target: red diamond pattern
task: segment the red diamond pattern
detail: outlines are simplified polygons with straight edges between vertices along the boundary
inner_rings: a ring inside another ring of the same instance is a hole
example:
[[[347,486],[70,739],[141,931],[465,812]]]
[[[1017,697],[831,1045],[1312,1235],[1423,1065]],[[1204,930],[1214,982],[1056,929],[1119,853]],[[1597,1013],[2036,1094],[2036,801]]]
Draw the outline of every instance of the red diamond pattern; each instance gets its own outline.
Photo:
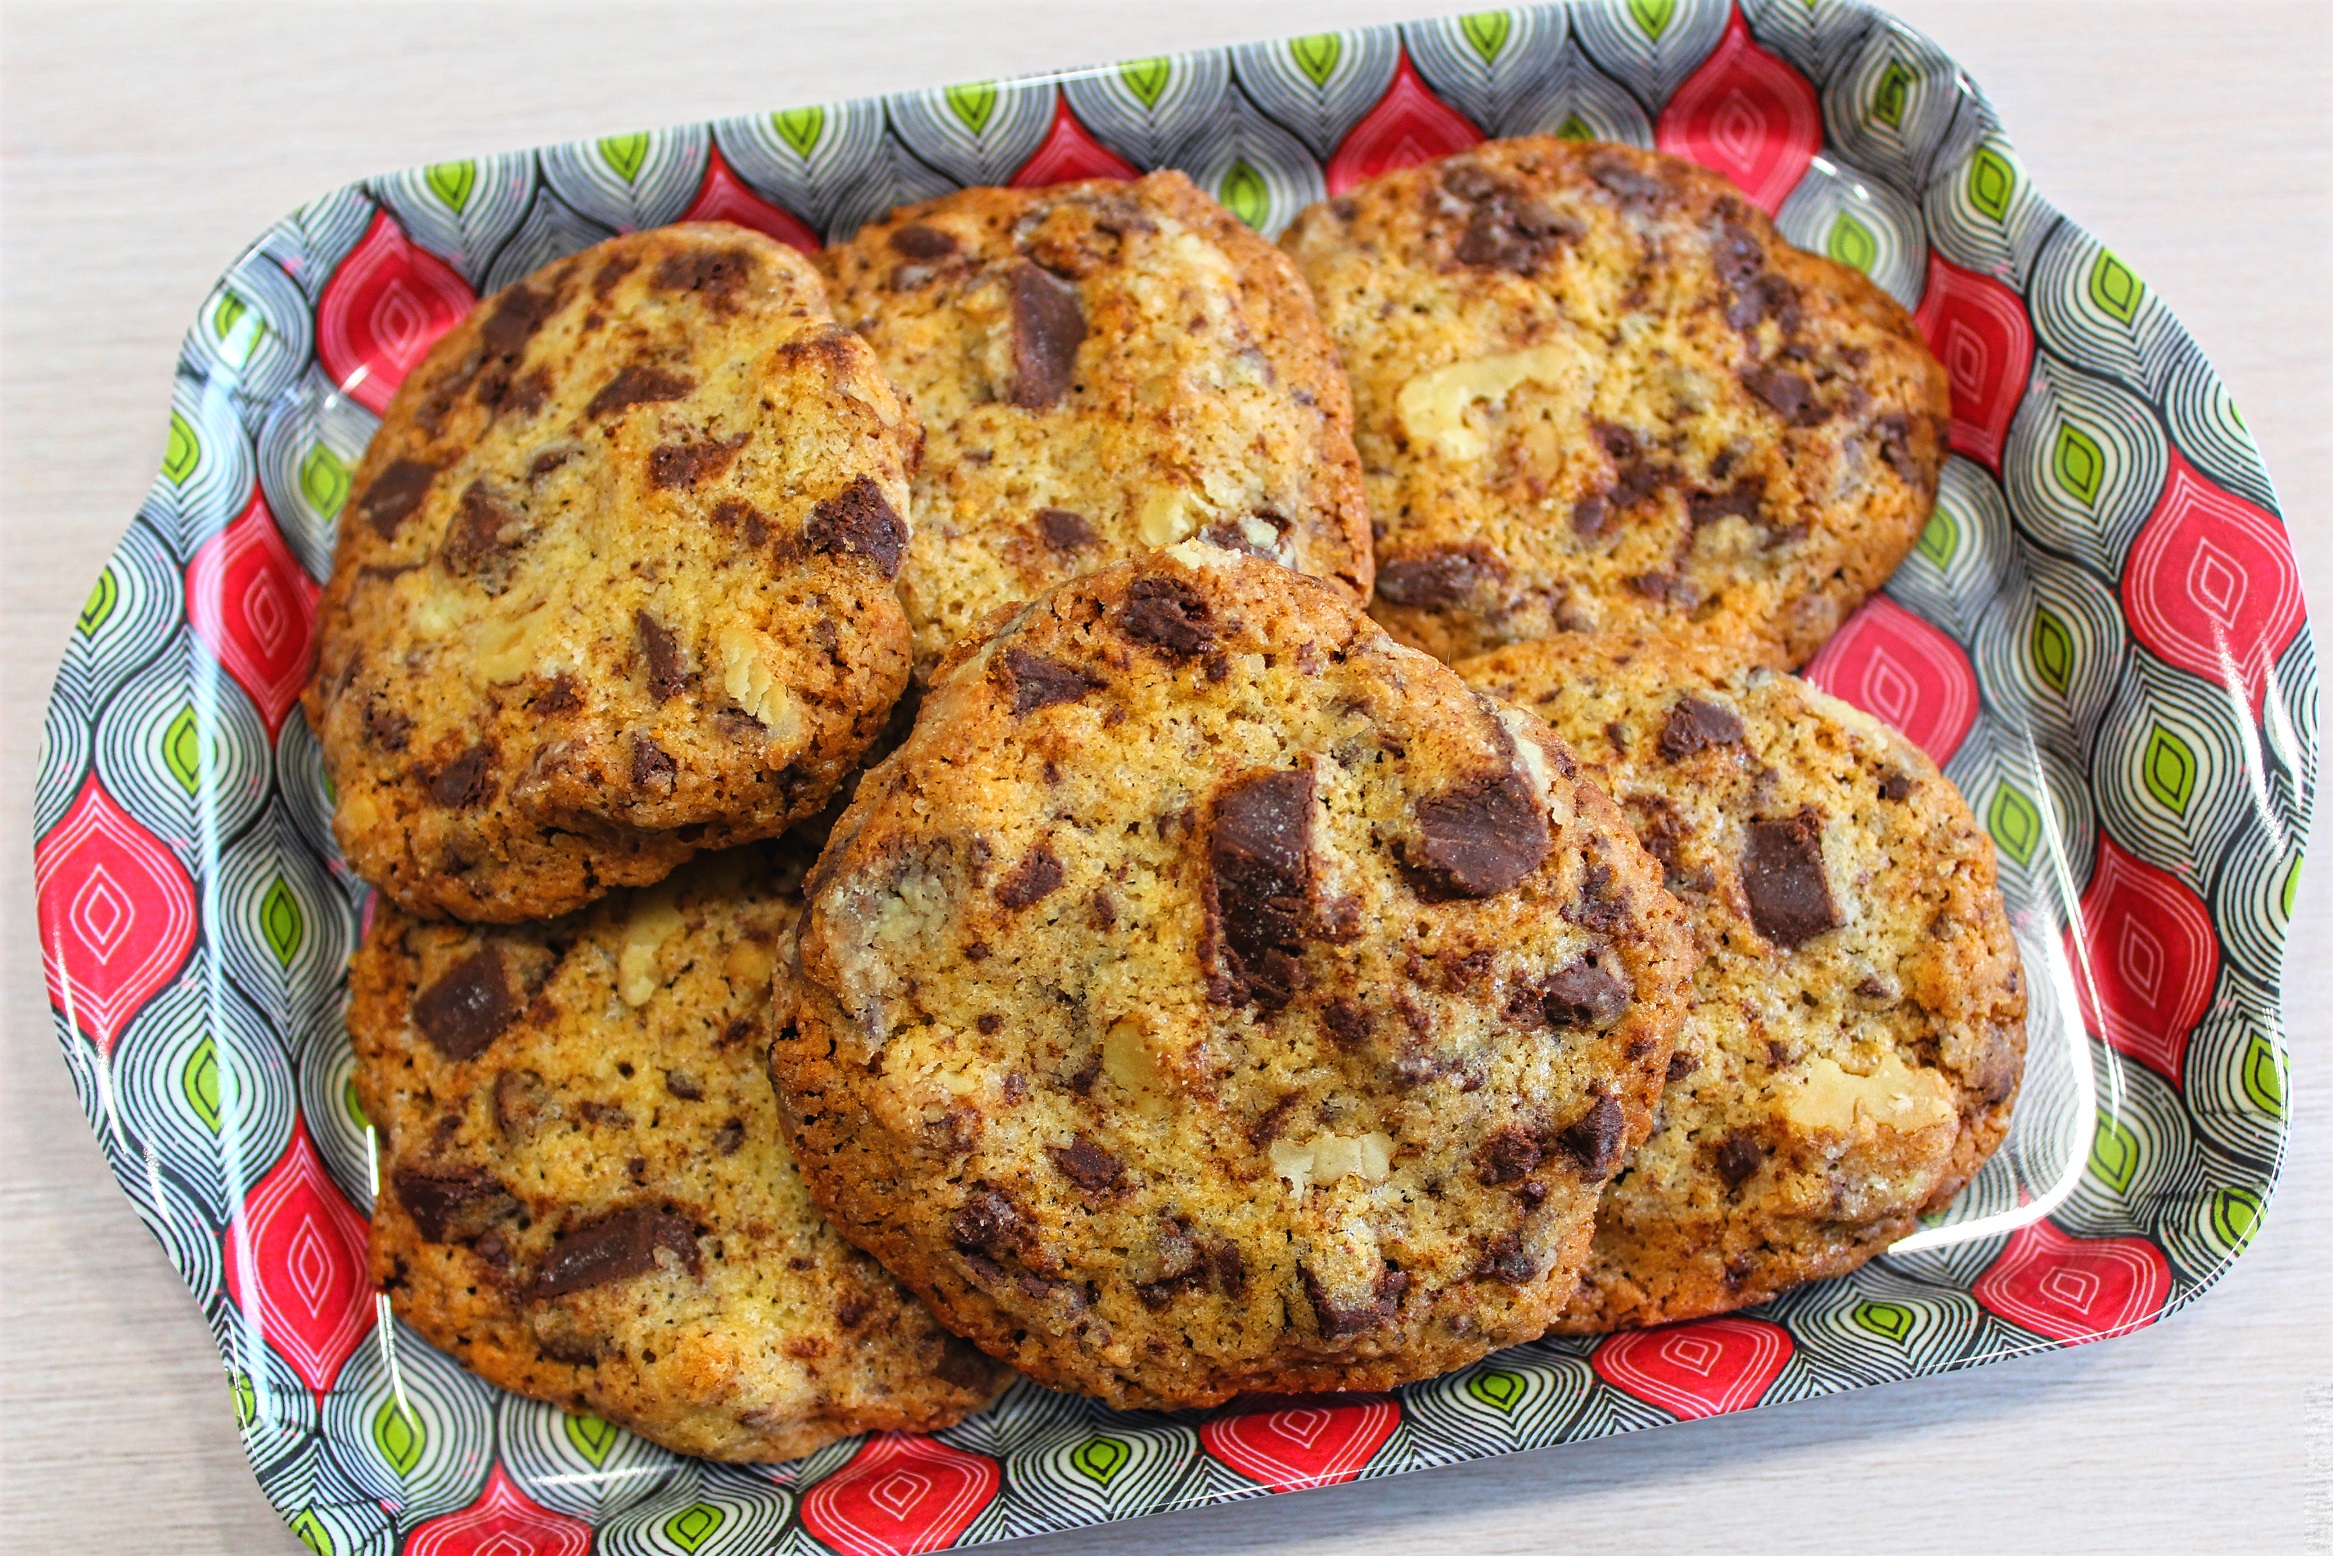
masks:
[[[1763,1397],[1793,1353],[1793,1343],[1787,1330],[1762,1320],[1727,1315],[1661,1328],[1616,1334],[1601,1344],[1591,1359],[1596,1374],[1613,1387],[1684,1419],[1699,1419],[1749,1408]]]
[[[439,337],[459,323],[476,303],[475,293],[454,269],[410,241],[386,212],[376,214],[363,239],[341,263],[327,283],[317,311],[317,352],[326,370],[350,396],[377,414],[384,412],[395,389]]]
[[[330,1180],[301,1121],[283,1155],[250,1194],[226,1239],[226,1278],[231,1297],[273,1348],[321,1398],[375,1320],[375,1306],[367,1272],[366,1224]]]
[[[2178,878],[2128,853],[2101,832],[2096,870],[2081,900],[2082,934],[2067,931],[2066,948],[2085,1026],[2118,1051],[2142,1062],[2180,1087],[2188,1039],[2207,1008],[2218,973],[2219,949],[2206,904]]]
[[[679,219],[685,222],[725,222],[759,231],[804,253],[814,253],[822,246],[815,232],[789,212],[753,193],[729,166],[716,147],[710,151],[707,171],[696,197]]]
[[[103,1053],[108,1053],[133,1015],[174,978],[191,952],[197,934],[198,910],[193,879],[174,853],[119,806],[91,775],[63,818],[38,842],[35,852],[37,912],[50,1000]]]
[[[950,1547],[998,1492],[1001,1477],[997,1462],[928,1437],[888,1432],[870,1438],[845,1467],[811,1489],[802,1500],[801,1515],[804,1527],[844,1556],[913,1556]]]
[[[1822,119],[1815,87],[1786,62],[1753,42],[1739,7],[1735,7],[1719,46],[1679,88],[1654,127],[1657,147],[1726,175],[1769,216],[1776,213],[1803,177],[1822,146]]]
[[[2028,383],[2035,352],[2035,337],[2022,300],[1998,281],[1957,267],[1931,251],[1926,290],[1915,317],[1933,352],[1947,371],[1952,405],[1951,448],[2000,472],[2007,435]]]
[[[1134,180],[1141,172],[1097,142],[1070,110],[1065,94],[1057,92],[1054,117],[1044,141],[1009,181],[1012,187],[1035,188],[1057,183],[1088,179]]]
[[[514,1484],[498,1461],[478,1499],[464,1509],[426,1521],[415,1529],[404,1547],[404,1556],[585,1556],[591,1545],[591,1528],[581,1520],[544,1508],[529,1498]]]
[[[2121,596],[2134,636],[2163,659],[2216,683],[2241,690],[2255,719],[2259,717],[2273,665],[2305,625],[2306,613],[2297,566],[2286,533],[2273,514],[2208,482],[2174,447],[2164,494],[2134,543],[2121,582]]]
[[[1834,635],[1804,671],[1806,678],[1830,693],[1891,725],[1921,747],[1940,767],[1949,761],[1970,732],[1980,705],[1975,671],[1960,645],[1930,624],[1883,596],[1874,596]]]
[[[1326,187],[1333,196],[1381,174],[1441,158],[1480,143],[1483,134],[1469,119],[1434,95],[1417,73],[1405,49],[1386,93],[1350,131],[1325,168]]]
[[[1387,1395],[1343,1394],[1308,1396],[1255,1396],[1199,1428],[1204,1451],[1245,1477],[1278,1493],[1346,1483],[1356,1478],[1399,1425],[1400,1407]]]
[[[2013,1234],[2005,1250],[1976,1282],[1972,1293],[1983,1307],[2014,1324],[2068,1345],[2118,1336],[2155,1321],[2163,1309],[2170,1288],[2170,1271],[2163,1253],[2152,1243],[2136,1238],[2085,1239],[2068,1236],[2045,1218]]]
[[[241,515],[199,549],[187,572],[187,612],[192,631],[258,706],[272,737],[299,698],[311,669],[318,587],[287,549],[260,495],[255,491]]]

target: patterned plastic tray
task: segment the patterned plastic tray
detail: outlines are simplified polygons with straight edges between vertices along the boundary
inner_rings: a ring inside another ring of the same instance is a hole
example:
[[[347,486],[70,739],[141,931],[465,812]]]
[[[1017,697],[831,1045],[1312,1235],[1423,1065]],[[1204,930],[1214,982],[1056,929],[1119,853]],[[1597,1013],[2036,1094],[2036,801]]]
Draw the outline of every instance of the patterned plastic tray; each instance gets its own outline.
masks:
[[[2278,977],[2315,777],[2316,678],[2297,572],[2255,445],[2198,348],[2127,265],[2040,199],[1982,96],[1933,44],[1847,0],[1584,0],[814,107],[420,168],[339,189],[272,227],[218,283],[183,347],[162,472],[78,619],[47,715],[37,801],[39,923],[58,1033],[86,1114],[124,1189],[206,1312],[256,1475],[295,1533],[318,1553],[922,1551],[1405,1470],[1791,1400],[2129,1332],[2196,1298],[2241,1253],[2271,1194],[2286,1136]],[[1948,1213],[1863,1271],[1742,1314],[1601,1340],[1547,1339],[1393,1395],[1262,1401],[1204,1416],[1120,1414],[1027,1385],[951,1432],[845,1441],[791,1465],[740,1469],[679,1458],[602,1422],[494,1391],[396,1325],[366,1285],[362,1241],[376,1176],[340,1011],[367,894],[336,855],[318,746],[295,709],[349,475],[399,379],[478,296],[620,229],[722,217],[810,248],[895,203],[977,183],[1036,183],[1178,165],[1263,232],[1358,180],[1495,135],[1538,131],[1662,146],[1726,172],[1798,242],[1864,270],[1916,312],[1953,382],[1953,451],[1937,513],[1896,578],[1820,655],[1813,676],[1916,738],[1958,782],[1994,839],[2033,994],[2029,1072],[2011,1141]]]

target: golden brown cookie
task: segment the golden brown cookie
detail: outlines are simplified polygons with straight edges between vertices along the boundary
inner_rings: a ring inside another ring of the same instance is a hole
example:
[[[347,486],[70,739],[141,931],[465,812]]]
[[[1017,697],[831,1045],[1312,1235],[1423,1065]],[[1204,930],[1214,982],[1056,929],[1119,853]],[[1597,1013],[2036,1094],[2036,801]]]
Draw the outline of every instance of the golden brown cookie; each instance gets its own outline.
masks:
[[[1314,291],[1350,377],[1377,541],[1377,616],[1396,636],[1448,659],[1566,632],[1684,633],[1724,646],[1737,662],[1800,666],[1904,557],[1930,515],[1949,423],[1948,382],[1908,314],[1862,274],[1794,248],[1721,176],[1657,152],[1533,137],[1485,144],[1442,162],[1392,173],[1300,214],[1283,239]]]
[[[917,533],[900,580],[922,672],[994,609],[1029,599],[1054,583],[1199,533],[1338,582],[1366,600],[1371,580],[1370,546],[1347,388],[1305,287],[1285,257],[1175,171],[1127,182],[1095,181],[1037,189],[975,188],[892,213],[819,259],[833,282],[836,314],[869,341],[925,428],[922,460],[913,482]]]
[[[1740,667],[1711,646],[1566,638],[1504,650],[1457,667],[1471,684],[1540,713],[1619,803],[1687,910],[1703,959],[1651,1137],[1626,1162],[1606,1192],[1582,1294],[1558,1328],[1591,1331],[1672,1321],[1754,1304],[1801,1282],[1851,1271],[1950,1200],[2003,1139],[2023,1065],[2026,998],[1988,840],[1953,784],[1906,738],[1792,675]]]
[[[749,848],[696,862],[657,888],[622,894],[556,923],[497,930],[418,922],[385,905],[350,971],[358,1093],[381,1143],[380,1190],[371,1233],[372,1272],[405,1323],[496,1385],[604,1417],[678,1451],[736,1460],[782,1460],[861,1430],[935,1430],[984,1405],[998,1390],[1003,1370],[944,1332],[922,1306],[828,1224],[809,1198],[781,1135],[765,1068],[773,971],[786,957],[798,908],[772,852]]]
[[[320,613],[320,664],[305,701],[337,792],[336,835],[354,867],[411,912],[500,923],[561,914],[615,886],[651,884],[695,852],[770,835],[819,808],[881,725],[907,677],[908,633],[892,581],[908,546],[906,470],[915,430],[864,344],[830,320],[819,278],[793,250],[731,225],[691,225],[623,236],[574,255],[487,299],[401,385],[358,473]]]
[[[1044,1382],[1125,1406],[1205,1406],[1244,1390],[1376,1388],[1435,1374],[1540,1333],[1572,1297],[1603,1180],[1647,1126],[1690,967],[1679,913],[1622,818],[1536,720],[1470,693],[1446,667],[1392,642],[1341,589],[1192,540],[1061,586],[943,664],[907,744],[868,775],[813,873],[800,946],[801,1004],[770,1055],[805,1178],[839,1224],[934,1306],[949,1326]]]

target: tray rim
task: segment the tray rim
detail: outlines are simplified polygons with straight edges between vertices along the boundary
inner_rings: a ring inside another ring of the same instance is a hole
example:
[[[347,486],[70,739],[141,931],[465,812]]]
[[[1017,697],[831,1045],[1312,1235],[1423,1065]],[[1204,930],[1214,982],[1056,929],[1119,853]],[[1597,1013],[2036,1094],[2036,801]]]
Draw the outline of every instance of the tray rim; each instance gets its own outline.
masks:
[[[1925,1365],[1901,1378],[1857,1378],[1850,1381],[1828,1383],[1815,1397],[1892,1382],[1909,1382],[1925,1376],[1958,1371],[2126,1335],[2184,1312],[2215,1287],[2235,1262],[2248,1252],[2262,1220],[2266,1217],[2282,1181],[2284,1168],[2292,1147],[2293,1120],[2287,1115],[2279,1120],[2273,1147],[2260,1178],[2261,1194],[2253,1223],[2235,1244],[2182,1290],[2175,1281],[2162,1307],[2147,1319],[2068,1339],[2055,1339],[2040,1335],[1987,1354],[1957,1358],[1937,1365]],[[2015,143],[1980,87],[1952,56],[1914,27],[1891,14],[1878,0],[1831,0],[1840,10],[1865,16],[1907,42],[1928,49],[1935,58],[1949,63],[1953,70],[1958,90],[1977,105],[1985,120],[1991,138],[2013,150]],[[1140,63],[1132,60],[1033,72],[1007,77],[998,77],[987,83],[955,83],[963,86],[1063,83],[1107,77],[1127,64]],[[2268,1029],[2289,1076],[2290,1047],[2283,1003],[2286,970],[2292,950],[2288,937],[2280,932],[2276,941],[2276,981],[2274,1007],[2269,1011]],[[202,305],[205,309],[240,269],[253,259],[268,257],[270,240],[315,201],[309,201],[269,227],[262,235],[242,247],[205,294]],[[1202,1491],[1187,1497],[1160,1502],[1138,1514],[1105,1514],[1098,1518],[1052,1525],[1047,1533],[1092,1526],[1225,1501],[1224,1493]],[[78,1090],[82,1052],[88,1040],[77,1030],[69,1002],[61,1009],[52,994],[52,1015]],[[2282,809],[2281,819],[2298,842],[2306,842],[2315,806],[2314,782],[2305,785],[2296,800]],[[2288,553],[2291,549],[2289,526],[2264,457],[2253,445],[2259,476],[2269,496],[2265,508],[2279,523],[2278,542]],[[1211,54],[1229,55],[1237,49],[1285,44],[1292,38],[1276,35],[1268,38],[1242,39],[1216,44],[1203,44],[1172,53],[1171,57],[1182,58]],[[372,186],[399,173],[420,173],[421,166],[389,170],[348,181],[316,196],[319,201],[350,191],[365,191],[369,197]],[[479,162],[489,157],[522,157],[531,159],[566,147],[592,144],[588,139],[542,144],[477,154]],[[946,85],[923,87],[903,87],[887,92],[799,107],[826,107],[847,103],[880,105],[906,93],[947,91]],[[1341,31],[1395,33],[1413,25],[1443,19],[1440,13],[1428,13],[1395,21],[1357,24]],[[44,974],[55,980],[54,968],[62,956],[48,934],[46,911],[37,915],[42,933],[41,952]],[[2031,189],[2044,210],[2081,235],[2090,237],[2089,229],[2047,199],[2031,181],[2030,172],[2025,173]],[[186,359],[201,332],[200,318],[190,329],[172,368],[172,385],[180,383]],[[109,1125],[118,1125],[118,1116],[112,1112],[110,1097],[96,1099],[103,1110],[88,1120],[102,1143]],[[1628,0],[1542,0],[1546,8],[1571,10],[1583,5],[1620,5]],[[649,132],[707,130],[714,124],[733,122],[728,118],[680,122]],[[236,1363],[225,1334],[214,1330],[213,1340],[224,1364],[232,1374]],[[1496,1447],[1482,1452],[1457,1455],[1444,1462],[1468,1462],[1475,1458],[1501,1457],[1520,1450]],[[2287,652],[2304,640],[2313,639],[2314,629],[2303,598],[2301,626]],[[1362,1470],[1357,1478],[1377,1478],[1389,1474],[1408,1473],[1411,1469],[1436,1467],[1432,1464],[1404,1465],[1381,1471]],[[2303,739],[2312,771],[2320,740],[2313,721]],[[2070,1028],[2083,1041],[2098,1041],[2087,1034],[2078,1011],[2066,1015]],[[1265,1485],[1239,1494],[1246,1495],[1307,1488],[1312,1482],[1301,1482],[1293,1486]],[[1685,1425],[1692,1417],[1628,1425],[1619,1430],[1634,1432],[1646,1426]],[[109,570],[136,523],[135,515],[106,559]],[[62,669],[47,704],[52,714],[63,693]],[[787,1487],[787,1495],[798,1502],[801,1492],[794,1488],[790,1472],[776,1479],[779,1485]],[[41,841],[60,824],[53,819],[43,828],[36,817],[35,842]],[[240,381],[231,369],[222,373],[214,370],[216,378],[231,388]],[[304,1101],[295,1106],[294,1132],[306,1129],[301,1119],[307,1108]],[[2063,1195],[2052,1194],[2043,1209],[2026,1221],[2045,1219],[2047,1209],[2057,1204]],[[1740,0],[1726,0],[1731,16],[1747,18]],[[277,1504],[270,1502],[289,1524],[294,1524],[294,1509]],[[789,1530],[799,1522],[799,1510],[790,1512],[781,1530]],[[2184,328],[2166,305],[2163,317],[2184,334]],[[169,1254],[168,1242],[149,1222],[148,1229]],[[2223,383],[2215,369],[2210,368],[2207,358],[2204,365],[2214,385]],[[396,1547],[401,1550],[413,1531],[407,1527],[397,1540]],[[214,962],[205,975],[213,981],[223,976]],[[143,1205],[127,1194],[142,1220],[146,1219]],[[2090,773],[2082,773],[2084,789],[2095,788]],[[1765,1409],[1764,1401],[1754,1401],[1740,1409]],[[1008,1533],[983,1537],[990,1540],[1017,1537]],[[1516,5],[1514,11],[1540,9],[1533,5]],[[2316,670],[2310,670],[2311,690],[2315,690]],[[790,1461],[785,1470],[789,1472],[804,1461]],[[1742,1312],[1755,1315],[1761,1309],[1751,1308]],[[1811,9],[1819,0],[1804,0]],[[239,1205],[231,1220],[241,1218]],[[210,674],[225,673],[213,665]],[[2079,1170],[2072,1175],[2076,1182],[2083,1175]],[[119,1179],[120,1168],[109,1160]],[[685,1458],[684,1463],[710,1462]],[[782,108],[768,112],[781,113],[793,110]],[[47,776],[44,760],[41,778]],[[619,130],[617,136],[634,132]],[[44,728],[44,757],[46,749],[46,732]]]

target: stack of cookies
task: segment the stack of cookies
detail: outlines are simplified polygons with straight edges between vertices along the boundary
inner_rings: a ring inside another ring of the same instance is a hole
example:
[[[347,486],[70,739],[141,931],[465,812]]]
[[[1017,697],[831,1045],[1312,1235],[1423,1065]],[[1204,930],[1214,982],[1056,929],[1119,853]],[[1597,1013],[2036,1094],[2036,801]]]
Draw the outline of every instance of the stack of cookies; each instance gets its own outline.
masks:
[[[351,1029],[382,1156],[372,1267],[403,1320],[491,1380],[716,1458],[781,1460],[851,1432],[944,1427],[1021,1374],[1128,1408],[1212,1405],[1242,1392],[1390,1388],[1536,1337],[1718,1313],[1857,1266],[1950,1198],[2002,1139],[2022,1065],[2024,998],[1987,844],[1952,785],[1905,739],[1790,675],[1901,561],[1932,507],[1948,410],[1943,376],[1903,311],[1856,273],[1794,250],[1722,179],[1657,154],[1534,137],[1391,174],[1303,214],[1275,249],[1174,173],[1034,190],[975,189],[891,214],[813,262],[736,227],[688,225],[612,239],[487,299],[403,384],[366,459],[342,536],[307,713],[323,739],[345,855],[386,897],[352,969]]]

